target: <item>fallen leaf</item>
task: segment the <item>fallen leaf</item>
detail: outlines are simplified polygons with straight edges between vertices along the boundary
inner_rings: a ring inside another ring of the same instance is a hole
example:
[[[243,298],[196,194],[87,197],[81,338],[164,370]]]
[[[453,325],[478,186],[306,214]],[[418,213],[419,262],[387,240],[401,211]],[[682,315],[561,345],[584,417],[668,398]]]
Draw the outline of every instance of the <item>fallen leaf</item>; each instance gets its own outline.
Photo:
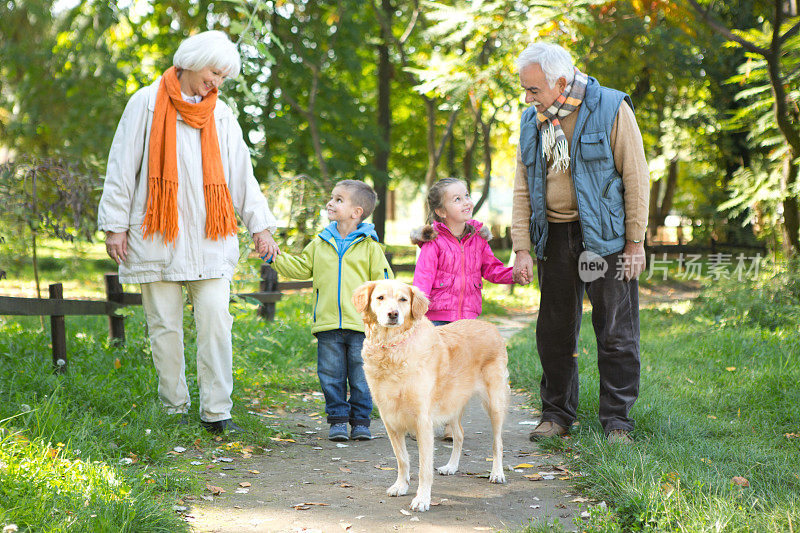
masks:
[[[340,521],[339,525],[346,531],[351,529],[352,525],[353,524],[347,523],[341,523]]]
[[[239,485],[241,487],[246,487],[244,488],[251,487],[251,483],[247,482],[240,482]]]
[[[591,502],[592,500],[588,498],[581,497],[577,497],[571,500],[570,501],[570,502],[575,503],[580,503]]]
[[[514,469],[521,469],[530,468],[534,468],[534,465],[532,465],[528,463],[522,463],[514,467]]]
[[[293,439],[284,439],[277,437],[270,437],[270,441],[271,440],[278,442],[289,442],[294,443],[297,442]]]
[[[206,484],[206,489],[215,495],[218,495],[226,492],[223,488],[211,485],[210,484]]]
[[[296,504],[291,507],[295,509],[296,510],[306,510],[310,509],[310,506],[303,504]]]
[[[252,473],[253,474],[260,474],[260,471],[256,470],[249,470],[248,472]]]
[[[725,370],[731,372],[735,371],[736,369],[736,367],[726,367]]]
[[[388,471],[395,470],[395,468],[393,467],[387,467],[378,465],[374,465],[374,468],[382,470],[390,470]]]
[[[745,478],[740,476],[736,476],[732,478],[732,482],[737,485],[741,487],[749,487],[750,485],[748,479]]]
[[[400,513],[404,515],[409,516],[412,514],[411,512],[405,509],[400,509]]]
[[[523,476],[525,477],[532,481],[537,481],[542,480],[542,476],[538,474],[529,474]]]
[[[122,367],[121,362],[119,358],[115,358],[114,363],[114,368],[118,370]]]
[[[351,470],[349,468],[343,467],[339,467],[339,470],[344,473],[351,473]]]
[[[712,415],[707,415],[707,418],[716,420],[717,418],[716,416]]]
[[[344,482],[340,484],[339,487],[344,488],[351,488],[354,486],[348,483]]]
[[[800,438],[800,434],[794,433],[787,433],[783,435],[788,439],[796,438]]]
[[[179,446],[177,446],[173,448],[174,451],[178,453],[182,453],[186,451],[186,448]]]

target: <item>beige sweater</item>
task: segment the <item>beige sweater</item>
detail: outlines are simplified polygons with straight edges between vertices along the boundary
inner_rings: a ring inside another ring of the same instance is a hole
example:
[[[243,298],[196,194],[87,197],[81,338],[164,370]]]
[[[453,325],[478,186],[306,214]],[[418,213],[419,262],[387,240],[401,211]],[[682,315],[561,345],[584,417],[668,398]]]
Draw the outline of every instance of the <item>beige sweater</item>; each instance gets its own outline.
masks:
[[[649,171],[645,156],[642,138],[632,110],[624,100],[619,109],[610,133],[610,143],[616,168],[623,180],[626,222],[626,239],[633,240],[643,240],[647,222],[649,199]],[[546,179],[546,214],[549,222],[566,222],[579,220],[576,195],[571,176],[571,166],[565,172],[555,172],[549,164]],[[531,244],[529,229],[531,210],[526,167],[522,161],[520,151],[518,147],[513,201],[511,235],[514,251],[530,250]],[[578,109],[560,121],[570,148],[578,114]]]

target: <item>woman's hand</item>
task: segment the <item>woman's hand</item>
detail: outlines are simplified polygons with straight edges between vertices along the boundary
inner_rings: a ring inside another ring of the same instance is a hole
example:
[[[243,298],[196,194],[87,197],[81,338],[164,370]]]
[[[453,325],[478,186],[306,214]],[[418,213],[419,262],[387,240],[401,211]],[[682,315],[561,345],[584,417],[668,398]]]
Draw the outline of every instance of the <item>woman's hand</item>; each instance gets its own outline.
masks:
[[[253,234],[253,241],[258,255],[263,259],[268,261],[275,258],[280,252],[278,246],[269,230],[263,230],[263,231]]]
[[[127,257],[127,231],[121,232],[117,232],[105,231],[106,237],[105,241],[107,253],[118,265],[125,261]]]

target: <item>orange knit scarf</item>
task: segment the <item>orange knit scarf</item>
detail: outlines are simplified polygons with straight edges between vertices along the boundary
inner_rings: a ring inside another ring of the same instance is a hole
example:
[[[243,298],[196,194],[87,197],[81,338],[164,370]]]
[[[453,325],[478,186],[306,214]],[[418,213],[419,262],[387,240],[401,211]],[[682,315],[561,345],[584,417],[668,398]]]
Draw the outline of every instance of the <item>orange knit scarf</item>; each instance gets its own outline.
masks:
[[[157,94],[149,144],[149,171],[147,208],[142,226],[144,238],[160,232],[166,242],[174,242],[178,233],[178,211],[177,202],[178,180],[177,151],[177,115],[179,111],[185,123],[192,127],[200,130],[204,194],[206,210],[206,237],[213,240],[237,233],[237,226],[231,197],[225,179],[214,117],[214,111],[217,101],[217,90],[213,89],[198,103],[190,103],[183,100],[175,66],[164,72]]]

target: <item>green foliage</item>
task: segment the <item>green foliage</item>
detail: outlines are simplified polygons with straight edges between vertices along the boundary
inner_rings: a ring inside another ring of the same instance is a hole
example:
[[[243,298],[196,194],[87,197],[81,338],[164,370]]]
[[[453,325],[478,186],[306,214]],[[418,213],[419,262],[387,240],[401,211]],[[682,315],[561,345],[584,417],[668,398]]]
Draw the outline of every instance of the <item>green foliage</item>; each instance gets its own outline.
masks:
[[[594,338],[589,316],[585,316],[578,347],[581,399],[578,411],[579,428],[573,430],[573,439],[557,443],[576,469],[585,473],[578,487],[596,500],[608,502],[610,514],[594,506],[591,517],[580,520],[581,531],[786,531],[800,520],[800,510],[793,498],[799,489],[800,449],[796,412],[800,392],[795,385],[800,379],[800,339],[796,318],[776,324],[763,320],[726,320],[726,317],[741,317],[746,293],[770,312],[780,312],[784,303],[773,298],[783,291],[797,291],[797,278],[780,275],[751,285],[739,282],[741,294],[729,299],[721,292],[710,291],[703,299],[681,306],[668,305],[641,311],[642,380],[640,396],[631,414],[637,422],[634,446],[608,446],[597,421],[599,391]],[[513,384],[537,391],[541,374],[532,328],[512,339],[509,361]],[[738,475],[749,480],[749,487],[740,487],[731,481]]]
[[[702,295],[703,311],[706,316],[713,318],[714,322],[722,327],[738,328],[743,327],[757,327],[775,331],[796,326],[800,321],[800,272],[797,265],[783,264],[769,268],[761,274],[756,282],[744,284],[735,279],[723,280],[712,286]]]
[[[157,385],[141,308],[135,308],[126,323],[127,344],[119,349],[108,344],[106,318],[68,317],[67,322],[69,361],[66,375],[53,375],[50,363],[49,334],[39,329],[37,318],[0,318],[0,507],[0,523],[12,523],[37,531],[183,531],[188,527],[170,508],[179,495],[201,491],[205,470],[191,467],[188,460],[168,453],[178,444],[211,455],[219,444],[200,428],[196,412],[190,413],[190,425],[178,426],[174,420],[166,420],[157,397]],[[277,320],[266,324],[255,317],[253,305],[234,305],[234,418],[249,432],[244,438],[254,445],[267,446],[272,435],[289,433],[278,426],[265,427],[259,418],[246,413],[276,405],[290,408],[296,400],[293,392],[316,390],[315,351],[310,332],[308,296],[292,296],[280,301]],[[184,316],[186,331],[187,379],[194,405],[198,397],[194,352],[196,343],[191,312]]]

